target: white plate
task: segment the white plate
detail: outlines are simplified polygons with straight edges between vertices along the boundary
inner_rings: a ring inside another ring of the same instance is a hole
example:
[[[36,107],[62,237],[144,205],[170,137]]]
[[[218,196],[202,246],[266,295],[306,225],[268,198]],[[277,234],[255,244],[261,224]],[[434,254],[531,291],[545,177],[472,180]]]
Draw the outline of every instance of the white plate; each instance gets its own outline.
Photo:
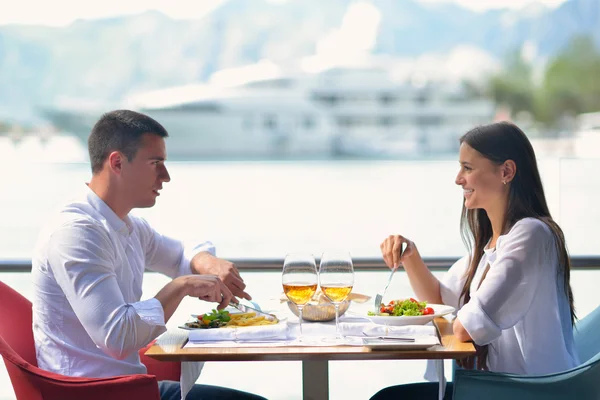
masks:
[[[386,339],[368,338],[363,339],[364,346],[372,349],[373,350],[412,350],[425,349],[440,344],[436,337],[428,336],[426,337],[421,337],[415,338],[415,342],[394,341]]]
[[[373,322],[379,324],[392,326],[415,325],[423,325],[433,320],[434,318],[443,316],[451,313],[455,311],[454,307],[445,305],[431,304],[426,305],[434,309],[434,314],[418,316],[365,316]]]
[[[282,318],[278,317],[279,322],[277,324],[263,325],[255,325],[247,326],[248,328],[250,327],[257,328],[266,327],[270,327],[284,323],[287,323],[287,318],[285,317]],[[185,325],[181,325],[177,327],[185,330],[196,330],[217,329],[221,329],[219,328],[195,328],[189,327]],[[246,326],[236,326],[234,327],[230,327],[226,329],[233,329],[246,328]],[[192,314],[192,319],[191,317],[190,321],[197,319],[198,314]]]

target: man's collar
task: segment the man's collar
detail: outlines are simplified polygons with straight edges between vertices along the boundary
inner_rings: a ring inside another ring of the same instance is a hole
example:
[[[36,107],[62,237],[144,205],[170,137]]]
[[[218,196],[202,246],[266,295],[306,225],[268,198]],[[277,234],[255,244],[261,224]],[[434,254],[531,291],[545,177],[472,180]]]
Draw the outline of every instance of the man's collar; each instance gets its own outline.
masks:
[[[112,229],[120,233],[125,236],[129,236],[132,231],[131,225],[127,216],[123,220],[117,216],[115,212],[86,184],[86,195],[88,203],[104,217]]]

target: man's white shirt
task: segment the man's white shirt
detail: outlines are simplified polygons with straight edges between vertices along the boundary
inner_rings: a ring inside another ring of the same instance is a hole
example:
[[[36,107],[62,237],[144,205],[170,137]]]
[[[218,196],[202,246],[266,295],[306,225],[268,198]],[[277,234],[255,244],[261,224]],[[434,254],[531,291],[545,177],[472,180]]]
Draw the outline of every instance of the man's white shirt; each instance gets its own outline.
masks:
[[[140,362],[138,351],[166,330],[163,309],[156,298],[141,301],[143,273],[146,268],[173,278],[191,273],[190,258],[201,251],[216,252],[210,241],[199,244],[186,256],[182,242],[157,233],[144,219],[130,215],[122,220],[88,187],[81,198],[65,206],[40,234],[32,262],[32,277],[34,286],[33,311],[33,328],[38,366],[43,369],[69,376],[102,377],[146,372],[145,366]]]

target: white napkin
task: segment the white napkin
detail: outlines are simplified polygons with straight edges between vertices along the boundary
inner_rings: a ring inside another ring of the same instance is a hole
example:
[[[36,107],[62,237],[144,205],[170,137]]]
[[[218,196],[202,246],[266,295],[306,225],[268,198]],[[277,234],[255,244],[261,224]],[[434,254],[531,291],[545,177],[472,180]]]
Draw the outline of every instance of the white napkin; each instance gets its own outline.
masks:
[[[418,336],[433,336],[437,335],[435,326],[431,325],[417,325],[395,326],[380,325],[371,322],[367,323],[353,322],[351,323],[340,323],[340,330],[342,335],[347,336]]]
[[[288,325],[284,322],[279,322],[278,324],[272,325],[252,326],[248,327],[209,329],[197,329],[189,331],[189,340],[194,342],[211,341],[242,341],[265,340],[284,340],[288,338]]]
[[[180,386],[181,390],[181,399],[185,400],[188,393],[192,388],[198,379],[203,368],[205,363],[203,362],[181,362]]]

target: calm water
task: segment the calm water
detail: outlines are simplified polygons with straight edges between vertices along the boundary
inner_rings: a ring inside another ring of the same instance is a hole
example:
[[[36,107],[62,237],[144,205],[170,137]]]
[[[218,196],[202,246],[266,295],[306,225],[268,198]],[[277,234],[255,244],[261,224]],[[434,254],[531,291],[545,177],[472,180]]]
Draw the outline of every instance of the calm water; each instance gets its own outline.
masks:
[[[167,163],[172,179],[165,187],[155,207],[137,211],[162,232],[189,241],[208,239],[214,242],[222,257],[282,257],[290,251],[306,251],[318,254],[330,250],[348,250],[355,257],[375,257],[379,255],[379,242],[390,233],[402,233],[415,241],[424,256],[461,256],[464,251],[458,229],[462,192],[454,183],[458,163],[452,159],[439,161],[271,162],[239,162]],[[0,202],[0,254],[3,259],[30,259],[37,232],[52,212],[84,187],[91,174],[81,147],[69,138],[44,144],[32,141],[24,143],[17,148],[0,140],[2,183]],[[541,159],[540,166],[550,208],[564,230],[571,253],[575,255],[600,255],[600,159]],[[208,363],[199,382],[225,385],[255,392],[272,399],[299,399],[301,389],[301,367],[299,362],[264,362],[260,363]],[[421,380],[425,363],[421,361],[381,361],[375,362],[330,362],[330,387],[332,399],[363,399],[387,385]],[[250,291],[264,308],[277,308],[281,288],[279,273],[244,273]],[[579,315],[584,316],[600,303],[596,288],[600,271],[574,271],[572,280]],[[382,272],[357,272],[355,291],[372,295],[385,283],[386,273]],[[1,279],[29,297],[31,292],[29,274],[2,274]],[[202,304],[188,298],[168,324],[173,328],[193,312],[202,312]],[[144,284],[145,297],[151,297],[166,283],[166,277],[147,273]],[[395,275],[389,294],[403,297],[412,295],[405,274]],[[11,399],[13,395],[5,370],[0,368],[0,399]],[[73,163],[55,163],[67,159]],[[239,373],[245,374],[246,379],[239,379]]]
[[[455,160],[439,161],[384,161],[228,162],[167,163],[173,180],[166,184],[154,208],[135,211],[164,233],[190,241],[209,239],[216,244],[219,254],[226,257],[282,257],[289,251],[308,251],[318,255],[327,250],[349,250],[355,258],[379,256],[379,242],[391,233],[401,233],[415,241],[424,256],[461,256],[464,251],[458,228],[462,191],[453,183],[458,166]],[[30,145],[26,152],[16,153],[0,161],[3,174],[0,202],[1,239],[0,254],[3,259],[29,259],[40,227],[53,211],[83,189],[90,176],[88,163],[54,163],[49,161],[60,158],[81,159],[81,149],[69,140],[59,146],[51,142],[45,147]],[[577,255],[599,255],[600,223],[600,159],[541,159],[540,166],[550,208],[564,230],[571,253]]]

